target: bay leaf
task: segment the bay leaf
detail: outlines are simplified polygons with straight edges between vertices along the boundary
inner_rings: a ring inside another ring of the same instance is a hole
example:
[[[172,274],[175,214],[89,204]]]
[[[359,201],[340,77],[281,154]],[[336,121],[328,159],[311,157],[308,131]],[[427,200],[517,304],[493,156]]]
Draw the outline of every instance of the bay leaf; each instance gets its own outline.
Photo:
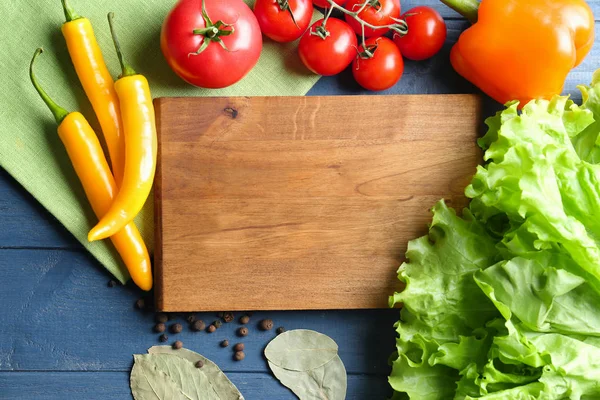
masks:
[[[299,329],[287,331],[279,335],[270,342],[267,346],[264,353],[269,362],[287,370],[300,371],[307,371],[324,365],[337,356],[338,348],[337,344],[329,337],[316,331]]]
[[[143,355],[134,355],[135,362],[130,375],[130,385],[133,396],[135,400],[158,400],[169,399],[180,400],[190,400],[169,376],[158,369],[152,361],[145,359]]]
[[[244,400],[244,398],[234,384],[229,380],[225,374],[214,362],[198,353],[187,349],[174,349],[170,346],[154,346],[147,350],[149,354],[171,354],[182,358],[189,361],[195,367],[195,363],[200,360],[203,361],[204,365],[199,371],[206,375],[214,389],[219,395],[221,400]]]
[[[269,366],[278,380],[285,386],[292,390],[300,400],[344,400],[346,396],[347,386],[347,376],[345,368],[341,359],[337,355],[331,360],[322,366],[306,371],[295,371],[282,368],[269,361]]]
[[[189,361],[175,355],[169,354],[146,354],[134,356],[135,361],[134,368],[139,364],[145,371],[153,368],[168,377],[168,381],[169,388],[174,387],[178,389],[175,395],[160,397],[157,394],[158,382],[148,381],[148,385],[153,389],[153,393],[147,390],[140,392],[134,393],[132,383],[132,392],[136,400],[148,400],[157,398],[163,400],[172,399],[201,400],[218,400],[221,399],[214,389],[206,375],[204,374]],[[136,385],[140,385],[140,380],[149,378],[150,374],[146,374],[136,381]],[[164,383],[165,379],[161,379],[159,383]],[[132,380],[134,371],[132,369]]]

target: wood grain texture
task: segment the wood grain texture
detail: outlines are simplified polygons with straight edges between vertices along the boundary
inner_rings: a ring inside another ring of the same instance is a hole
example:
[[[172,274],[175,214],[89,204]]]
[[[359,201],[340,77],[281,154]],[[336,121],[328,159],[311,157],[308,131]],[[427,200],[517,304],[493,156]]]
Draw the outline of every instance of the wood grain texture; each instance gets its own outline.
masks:
[[[342,309],[387,307],[387,296],[399,287],[395,275],[409,240],[425,233],[432,205],[442,197],[458,208],[467,204],[462,192],[482,157],[476,143],[481,115],[480,98],[472,95],[452,95],[448,96],[233,98],[159,99],[155,102],[159,123],[159,170],[155,188],[157,253],[155,259],[158,308],[170,311],[241,309]],[[198,285],[223,289],[215,291],[198,291]]]
[[[110,276],[87,253],[61,250],[0,250],[0,282],[4,283],[0,295],[0,303],[3,307],[0,316],[0,371],[129,371],[133,354],[146,352],[149,347],[158,344],[158,334],[153,332],[154,313],[137,311],[133,305],[140,295],[139,290],[132,286],[108,288],[106,284]],[[183,332],[176,335],[169,334],[169,343],[181,339],[186,347],[199,352],[214,361],[226,372],[270,373],[262,355],[263,349],[275,335],[274,331],[265,332],[258,329],[259,320],[270,317],[277,327],[282,325],[287,329],[312,329],[328,335],[338,343],[340,355],[350,373],[365,373],[385,376],[390,372],[387,360],[393,350],[394,336],[393,324],[398,318],[398,310],[383,310],[268,312],[255,312],[248,326],[250,334],[243,339],[237,338],[235,332],[240,325],[236,322],[225,324],[213,334],[191,331],[185,322],[185,315],[177,314],[169,324],[177,322],[184,324]],[[242,362],[233,362],[231,349],[222,349],[218,343],[225,338],[234,343],[241,340],[246,346],[246,359]],[[209,323],[217,319],[215,313],[198,313],[197,317]],[[200,286],[201,290],[213,290],[209,287]]]
[[[27,400],[78,399],[95,400],[99,399],[128,400],[132,399],[129,387],[129,372],[50,372],[45,373],[35,372],[0,372],[0,399],[13,400]],[[228,373],[227,375],[238,388],[247,400],[266,399],[289,400],[298,399],[294,394],[272,377],[265,374],[241,373]],[[348,400],[376,400],[389,398],[391,394],[386,376],[348,375]]]

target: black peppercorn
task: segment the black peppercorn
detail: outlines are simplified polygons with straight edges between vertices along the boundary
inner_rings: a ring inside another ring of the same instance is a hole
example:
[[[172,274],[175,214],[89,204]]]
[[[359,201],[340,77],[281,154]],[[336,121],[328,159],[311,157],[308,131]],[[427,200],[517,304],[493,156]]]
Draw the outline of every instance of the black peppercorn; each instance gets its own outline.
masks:
[[[198,360],[195,364],[196,368],[202,368],[204,366],[204,362],[202,360]]]
[[[244,359],[245,357],[245,353],[242,351],[236,351],[234,355],[234,360],[236,361],[240,361]]]
[[[154,331],[158,333],[161,333],[165,331],[166,329],[166,325],[163,323],[157,323],[154,327]]]
[[[136,308],[141,310],[145,309],[146,305],[145,303],[145,299],[141,298],[136,301],[135,306]]]
[[[232,312],[226,312],[225,314],[224,312],[223,318],[224,322],[228,323],[234,320],[234,313]]]
[[[177,323],[170,325],[170,331],[175,334],[180,333],[182,330],[183,329],[181,324]]]
[[[244,315],[240,317],[239,322],[241,324],[246,324],[248,323],[250,319],[248,315]]]
[[[183,342],[179,340],[178,340],[173,343],[173,348],[176,349],[181,349],[183,346]]]
[[[213,325],[212,324],[208,326],[207,331],[208,333],[212,333],[216,331],[217,328]]]
[[[159,341],[162,342],[167,342],[168,340],[168,336],[165,334],[163,334],[159,336]]]
[[[220,328],[222,326],[222,322],[219,320],[215,320],[213,323],[213,324],[216,328]]]
[[[248,334],[248,328],[244,327],[242,327],[237,330],[237,334],[242,337],[247,336]]]
[[[244,343],[237,343],[233,348],[235,352],[239,352],[244,350],[245,348],[245,347]]]
[[[189,324],[191,324],[195,322],[196,320],[196,316],[192,314],[190,315],[186,318],[186,319]]]
[[[163,313],[159,313],[155,315],[155,321],[158,323],[166,323],[168,320],[169,319],[167,314]]]
[[[228,340],[223,340],[222,342],[221,340],[220,346],[224,348],[229,346],[229,344]]]
[[[259,326],[261,330],[271,330],[273,327],[273,321],[270,319],[265,319],[260,322]]]
[[[278,335],[284,332],[285,332],[285,328],[283,327],[278,327],[276,331],[276,332]]]
[[[107,286],[111,288],[116,286],[117,284],[117,282],[111,279],[108,283]]]
[[[192,324],[191,329],[194,331],[201,331],[205,329],[205,323],[201,320],[197,320]]]

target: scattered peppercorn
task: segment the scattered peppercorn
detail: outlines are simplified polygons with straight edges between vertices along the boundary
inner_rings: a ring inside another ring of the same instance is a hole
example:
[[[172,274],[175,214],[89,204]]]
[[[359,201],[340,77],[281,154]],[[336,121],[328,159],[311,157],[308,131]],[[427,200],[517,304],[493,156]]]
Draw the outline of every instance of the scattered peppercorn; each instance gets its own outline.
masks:
[[[175,334],[180,333],[182,330],[183,329],[181,324],[179,323],[175,323],[170,326],[170,331]]]
[[[183,342],[179,340],[178,340],[173,343],[173,348],[176,349],[181,349],[183,346]]]
[[[142,310],[143,308],[144,310],[146,306],[145,302],[145,299],[141,298],[136,301],[135,306],[136,308]]]
[[[166,325],[163,323],[157,323],[154,327],[154,331],[158,333],[161,333],[165,331],[166,329]]]
[[[107,286],[111,288],[116,286],[117,284],[117,282],[111,279],[108,283]]]
[[[242,327],[237,330],[237,334],[242,337],[247,336],[248,334],[248,328],[244,327]]]
[[[222,326],[222,322],[219,320],[215,320],[213,323],[213,324],[216,328],[220,328]]]
[[[223,318],[224,314],[224,312],[218,312],[217,315],[218,318]]]
[[[202,368],[204,366],[204,362],[202,360],[198,360],[195,364],[196,368]]]
[[[186,319],[189,324],[191,324],[195,322],[197,318],[194,314],[190,314],[192,315],[189,315]]]
[[[205,323],[201,320],[197,320],[195,321],[194,321],[191,327],[192,330],[195,331],[201,331],[205,329]]]
[[[285,333],[285,328],[283,327],[278,327],[276,331],[276,332],[278,335],[283,333],[284,331]]]
[[[265,331],[267,330],[271,330],[273,327],[273,321],[270,319],[265,319],[261,321],[259,325],[260,329]]]
[[[239,352],[244,350],[245,348],[245,347],[244,343],[237,343],[233,348],[235,352]]]
[[[212,333],[216,331],[217,328],[213,325],[212,324],[208,326],[207,331],[208,333]]]
[[[234,360],[239,361],[243,360],[245,357],[245,353],[242,351],[236,351],[234,355]]]
[[[229,346],[229,344],[228,340],[223,340],[220,344],[220,346],[224,348]]]
[[[240,317],[239,322],[241,324],[246,324],[248,323],[250,319],[248,315],[244,315]]]
[[[224,312],[223,318],[224,322],[228,323],[233,321],[234,319],[234,313],[232,312],[226,312],[225,314]]]
[[[168,336],[165,334],[163,334],[159,336],[159,341],[162,342],[167,342],[168,340]]]
[[[167,314],[163,313],[159,313],[155,315],[155,321],[158,323],[166,323],[168,320],[169,319]]]

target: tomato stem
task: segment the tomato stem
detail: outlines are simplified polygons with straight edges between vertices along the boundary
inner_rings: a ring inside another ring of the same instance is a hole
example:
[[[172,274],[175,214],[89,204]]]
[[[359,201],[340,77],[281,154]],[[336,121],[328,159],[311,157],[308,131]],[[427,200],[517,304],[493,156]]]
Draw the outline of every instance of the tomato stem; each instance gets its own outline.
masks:
[[[479,0],[440,0],[440,1],[460,14],[467,19],[472,23],[477,22],[478,16]]]
[[[327,0],[330,6],[329,10],[337,9],[343,13],[352,17],[363,27],[363,32],[365,26],[374,29],[389,29],[401,35],[406,35],[408,32],[408,27],[405,20],[395,20],[394,24],[385,25],[377,26],[369,23],[360,18],[359,15],[367,6],[369,6],[372,0],[366,0],[357,11],[352,11],[348,10],[343,7],[338,5],[334,0]],[[330,14],[330,11],[325,19],[324,24]]]
[[[279,7],[281,11],[287,11],[290,15],[293,22],[297,29],[301,29],[297,23],[294,15],[289,5],[289,0],[277,0]]]
[[[202,43],[197,51],[189,54],[190,55],[197,55],[202,53],[208,47],[211,42],[216,42],[225,50],[229,51],[221,37],[232,35],[235,31],[233,24],[228,24],[220,20],[213,23],[205,8],[205,1],[202,0],[202,16],[204,20],[205,26],[204,28],[199,28],[192,31],[193,35],[200,35],[204,37]]]

